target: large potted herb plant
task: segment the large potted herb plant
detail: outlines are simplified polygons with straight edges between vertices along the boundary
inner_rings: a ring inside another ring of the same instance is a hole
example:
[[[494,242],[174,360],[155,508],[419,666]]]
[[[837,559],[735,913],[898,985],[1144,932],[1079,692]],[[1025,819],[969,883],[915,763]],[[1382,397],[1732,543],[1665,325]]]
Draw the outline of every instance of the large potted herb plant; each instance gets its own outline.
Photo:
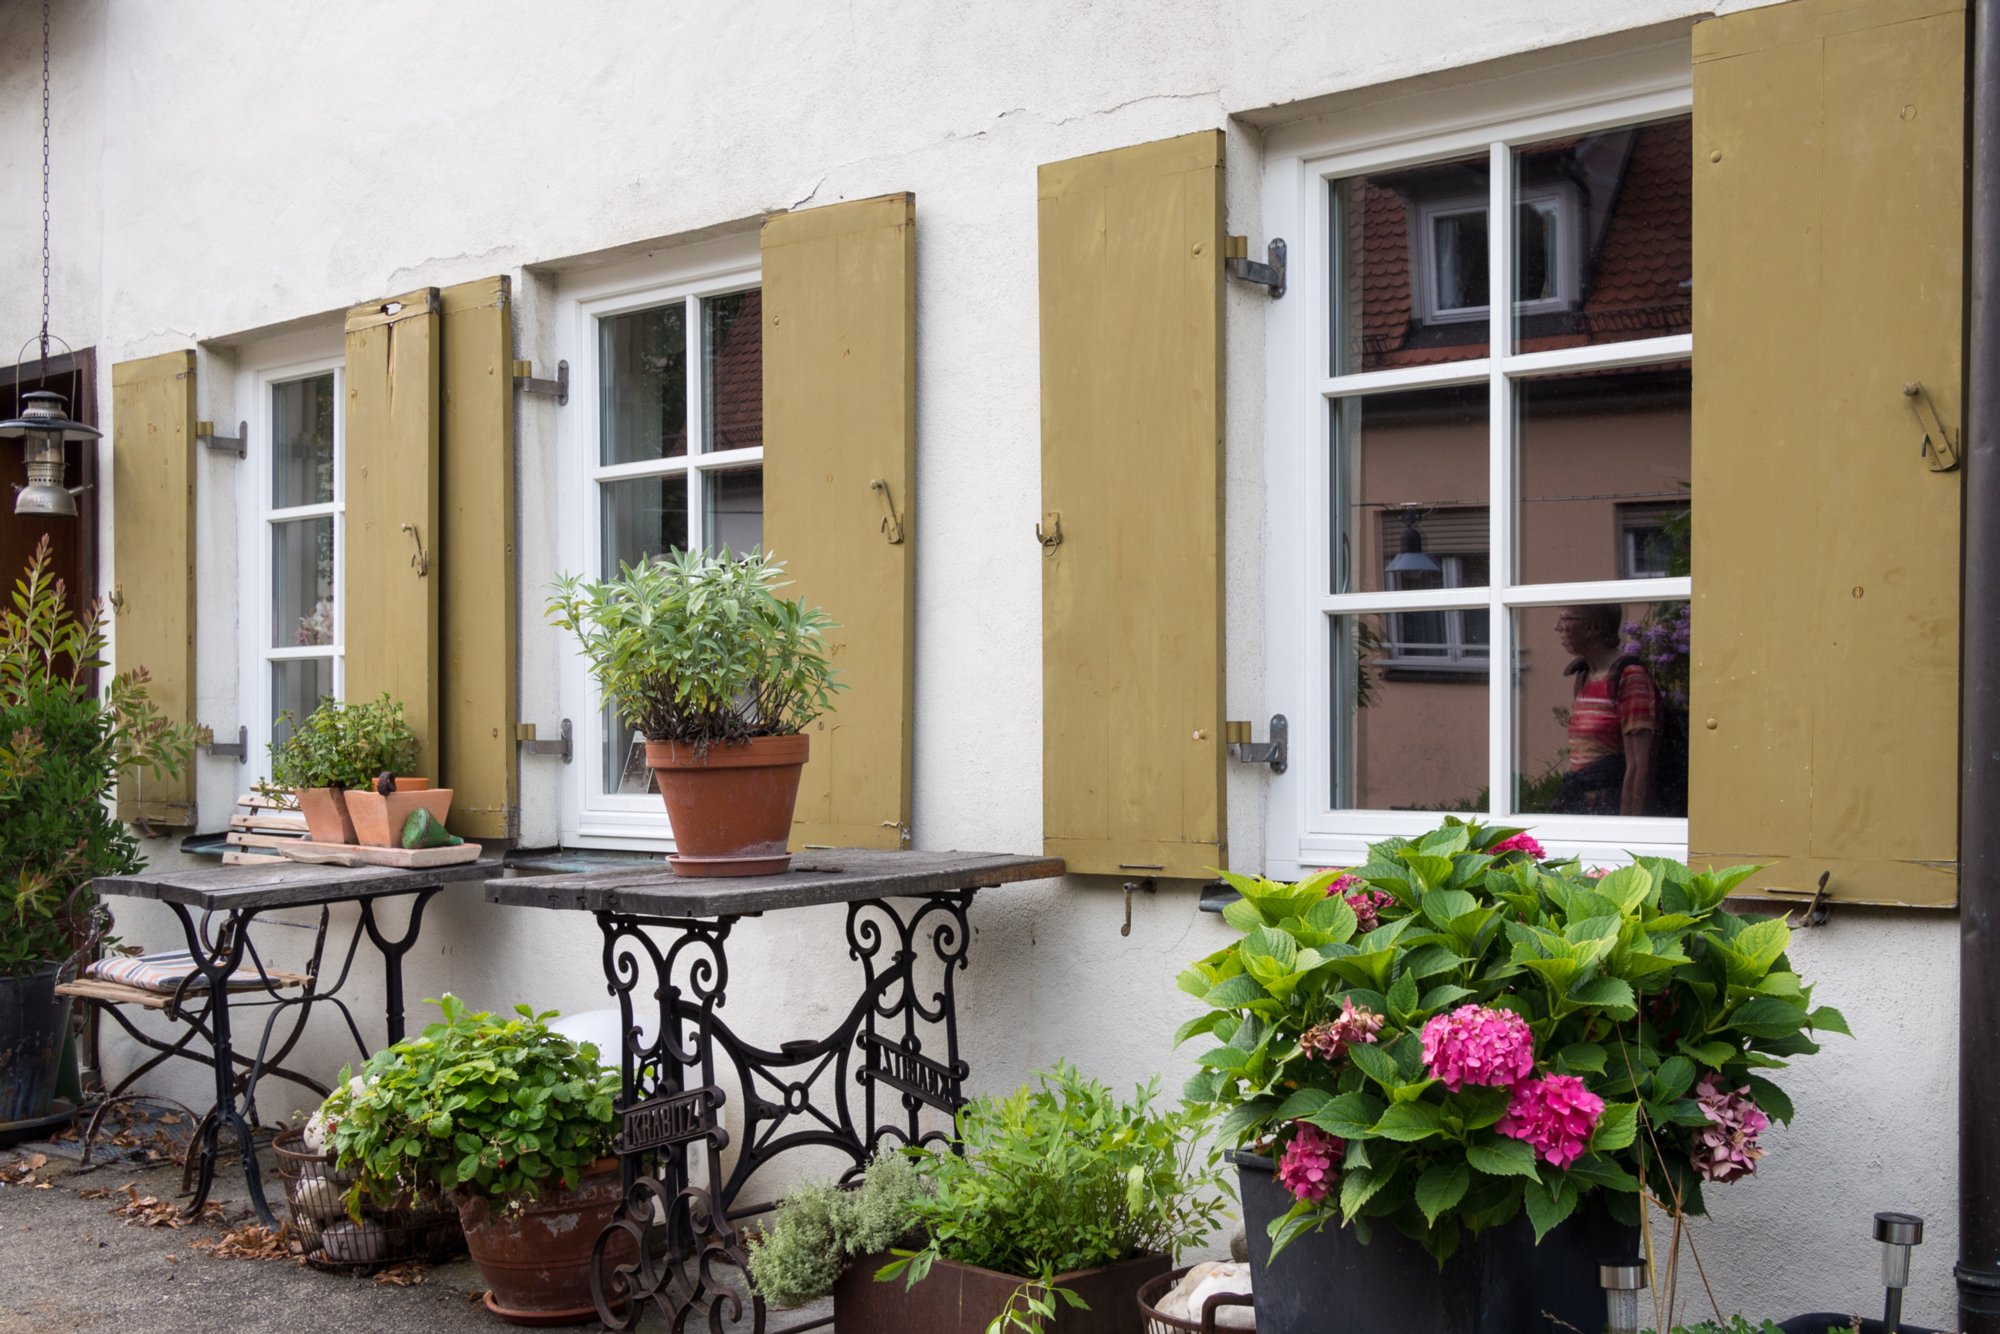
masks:
[[[418,739],[405,718],[404,706],[385,693],[373,701],[346,702],[326,697],[302,722],[287,712],[276,721],[283,738],[272,746],[272,789],[291,791],[305,817],[311,838],[317,842],[394,846],[409,815],[421,807],[441,822],[450,808],[451,789],[434,789],[427,778],[414,777],[418,762]]]
[[[577,1322],[593,1315],[592,1248],[620,1204],[619,1162],[611,1156],[619,1075],[600,1066],[597,1049],[551,1032],[546,1022],[555,1016],[518,1005],[513,1019],[472,1012],[448,993],[441,1001],[442,1021],[368,1059],[355,1085],[345,1071],[334,1101],[330,1147],[339,1168],[355,1178],[349,1213],[358,1219],[364,1197],[391,1208],[433,1186],[456,1203],[472,1256],[490,1289],[485,1304],[502,1317],[528,1324]],[[631,1247],[614,1245],[607,1251],[606,1265],[631,1262]]]
[[[800,773],[808,757],[809,742],[802,729],[826,710],[835,683],[822,633],[831,626],[823,611],[780,597],[782,564],[757,552],[745,557],[689,551],[621,567],[618,578],[592,582],[569,576],[558,581],[548,607],[552,622],[576,635],[604,696],[646,740],[646,760],[665,802],[676,844],[672,865],[679,875],[724,876],[767,874],[784,870]]]
[[[89,907],[87,882],[98,876],[143,870],[138,841],[107,804],[121,775],[177,775],[192,754],[193,728],[165,720],[149,697],[143,669],[114,675],[97,687],[97,674],[105,665],[105,636],[99,603],[74,614],[50,567],[50,546],[45,537],[15,588],[11,606],[0,612],[0,1123],[38,1119],[49,1113],[68,1016],[68,1001],[54,994],[62,970],[75,953]]]
[[[1426,837],[1376,843],[1363,866],[1287,885],[1231,875],[1243,898],[1224,913],[1243,938],[1189,967],[1179,984],[1209,1006],[1179,1036],[1209,1040],[1187,1096],[1223,1110],[1222,1139],[1254,1154],[1239,1158],[1261,1330],[1365,1334],[1423,1328],[1445,1334],[1543,1329],[1543,1312],[1583,1329],[1602,1323],[1596,1261],[1632,1251],[1644,1209],[1666,1214],[1678,1258],[1684,1220],[1704,1213],[1703,1191],[1753,1174],[1769,1119],[1791,1120],[1792,1104],[1768,1073],[1818,1049],[1812,1034],[1848,1031],[1838,1011],[1820,1006],[1788,962],[1786,923],[1732,914],[1724,900],[1755,868],[1700,872],[1654,857],[1606,874],[1547,860],[1529,835],[1452,820]],[[1659,1328],[1671,1324],[1674,1261],[1661,1264]]]

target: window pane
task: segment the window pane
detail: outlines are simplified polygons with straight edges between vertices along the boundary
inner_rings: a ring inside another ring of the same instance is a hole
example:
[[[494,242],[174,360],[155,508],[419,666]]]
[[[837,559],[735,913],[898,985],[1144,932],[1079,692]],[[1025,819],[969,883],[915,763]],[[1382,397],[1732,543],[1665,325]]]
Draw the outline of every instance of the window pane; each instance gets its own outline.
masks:
[[[330,657],[279,660],[271,663],[273,726],[272,743],[279,746],[295,731],[295,726],[278,723],[277,719],[289,712],[294,722],[302,722],[318,705],[322,699],[333,695],[333,663]]]
[[[272,523],[273,560],[273,647],[285,648],[336,643],[334,594],[334,520],[330,515]]]
[[[622,721],[614,707],[606,706],[605,715],[604,791],[611,794],[640,795],[657,791],[651,770],[645,764],[644,739],[636,730]]]
[[[1691,123],[1684,119],[1557,140],[1514,150],[1515,191],[1521,205],[1516,242],[1516,350],[1524,352],[1687,333],[1691,330]]]
[[[1336,593],[1446,586],[1422,578],[1440,575],[1447,556],[1478,557],[1478,583],[1484,585],[1488,540],[1488,389],[1483,385],[1406,391],[1333,400],[1329,405],[1332,416],[1330,592]]]
[[[273,484],[272,507],[278,509],[333,502],[334,496],[334,375],[330,373],[272,387]]]
[[[600,319],[601,409],[601,462],[606,465],[684,456],[687,452],[687,371],[686,314],[684,302]]]
[[[703,337],[704,451],[762,447],[761,327],[761,292],[752,290],[703,300]]]
[[[1687,725],[1690,649],[1690,605],[1685,601],[1522,609],[1515,613],[1518,633],[1516,807],[1521,813],[1686,816]]]
[[[669,476],[639,478],[602,483],[602,557],[601,573],[608,577],[616,574],[622,565],[636,564],[652,556],[685,549],[688,541],[688,476],[679,472]]]
[[[1586,371],[1515,382],[1519,475],[1519,582],[1538,583],[1688,575],[1691,453],[1689,364]]]
[[[704,529],[707,548],[713,552],[727,551],[741,556],[760,548],[762,532],[762,471],[759,467],[710,473],[704,479]]]
[[[1332,182],[1331,290],[1333,318],[1331,374],[1344,374],[1487,355],[1487,290],[1486,211],[1489,187],[1488,158],[1481,155]]]
[[[1339,809],[1386,809],[1473,812],[1487,810],[1489,675],[1484,654],[1428,661],[1398,658],[1392,639],[1399,632],[1389,625],[1399,616],[1331,617],[1332,808]],[[1434,625],[1441,639],[1462,631],[1475,615],[1483,630],[1485,612],[1403,614],[1399,619]]]

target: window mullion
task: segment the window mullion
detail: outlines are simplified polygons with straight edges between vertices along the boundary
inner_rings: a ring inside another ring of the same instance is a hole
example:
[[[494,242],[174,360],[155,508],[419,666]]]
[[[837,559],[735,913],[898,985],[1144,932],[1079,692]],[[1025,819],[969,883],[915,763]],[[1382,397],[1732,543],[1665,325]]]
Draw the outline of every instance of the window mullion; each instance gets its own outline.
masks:
[[[1510,814],[1515,803],[1512,775],[1517,719],[1514,701],[1517,672],[1514,625],[1504,603],[1504,589],[1515,580],[1515,496],[1514,421],[1511,384],[1501,369],[1513,348],[1514,270],[1512,265],[1514,226],[1511,147],[1502,141],[1489,147],[1489,208],[1488,219],[1489,335],[1492,371],[1489,376],[1489,414],[1488,707],[1488,810],[1496,819]]]
[[[685,335],[687,372],[685,376],[687,439],[686,455],[690,462],[685,483],[687,487],[688,547],[690,551],[706,550],[706,517],[703,504],[704,482],[695,463],[705,443],[705,424],[703,419],[705,367],[702,362],[702,298],[690,294],[686,299]]]

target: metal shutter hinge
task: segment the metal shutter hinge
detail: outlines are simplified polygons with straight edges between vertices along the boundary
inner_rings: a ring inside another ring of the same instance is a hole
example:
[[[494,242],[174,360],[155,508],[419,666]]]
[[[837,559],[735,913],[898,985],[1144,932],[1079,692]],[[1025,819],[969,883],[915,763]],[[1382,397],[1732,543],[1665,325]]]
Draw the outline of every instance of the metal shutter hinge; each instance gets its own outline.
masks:
[[[247,763],[249,750],[246,726],[239,726],[236,743],[219,743],[214,740],[214,728],[206,727],[200,728],[200,741],[207,755],[220,758],[233,758],[240,764]]]
[[[555,754],[560,756],[563,763],[568,765],[573,759],[573,729],[571,720],[564,718],[560,725],[560,740],[537,740],[538,733],[536,725],[532,723],[518,724],[516,728],[516,740],[522,752],[528,754]]]
[[[1267,286],[1272,299],[1282,298],[1286,293],[1287,243],[1281,238],[1272,240],[1267,247],[1267,262],[1257,262],[1248,258],[1248,238],[1244,236],[1228,236],[1225,245],[1225,267],[1230,276]]]
[[[559,360],[556,379],[542,379],[533,377],[533,363],[529,360],[516,360],[513,364],[513,376],[515,387],[529,393],[555,397],[559,406],[566,406],[569,395],[569,366],[566,360]]]
[[[1229,756],[1238,762],[1269,765],[1274,774],[1283,774],[1288,766],[1288,720],[1284,714],[1272,715],[1269,725],[1269,742],[1253,743],[1251,725],[1248,721],[1229,721],[1225,723],[1225,739]]]
[[[234,453],[239,459],[247,456],[247,422],[240,420],[238,436],[233,438],[215,435],[215,423],[204,420],[196,423],[196,439],[207,449],[219,452]]]

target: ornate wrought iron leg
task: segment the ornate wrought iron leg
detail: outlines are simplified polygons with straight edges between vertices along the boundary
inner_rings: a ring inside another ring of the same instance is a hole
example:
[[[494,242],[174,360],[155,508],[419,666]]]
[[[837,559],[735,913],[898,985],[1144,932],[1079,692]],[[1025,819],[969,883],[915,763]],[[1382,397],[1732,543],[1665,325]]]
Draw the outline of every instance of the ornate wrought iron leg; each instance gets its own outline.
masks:
[[[191,1217],[200,1214],[213,1184],[219,1137],[225,1128],[234,1133],[243,1153],[245,1175],[253,1209],[266,1226],[277,1227],[276,1219],[265,1199],[252,1131],[239,1106],[230,1023],[228,982],[243,960],[248,928],[255,912],[231,913],[225,919],[218,937],[209,938],[205,920],[199,927],[185,905],[168,904],[181,923],[195,965],[208,984],[211,1000],[208,1015],[213,1048],[216,1103],[211,1117],[201,1128],[199,1166],[194,1193],[184,1212]]]
[[[361,900],[361,922],[369,938],[383,957],[385,976],[385,1014],[388,1042],[392,1045],[405,1037],[405,1008],[402,960],[418,940],[425,906],[441,887],[432,886],[417,891],[412,907],[409,923],[404,935],[392,941],[383,935],[377,922],[374,907],[377,900],[370,898]]]
[[[967,890],[920,899],[905,919],[888,901],[874,900],[850,904],[848,923],[850,955],[862,963],[866,980],[864,1027],[855,1039],[865,1058],[857,1077],[864,1091],[865,1158],[885,1136],[909,1145],[954,1142],[947,1128],[922,1129],[921,1118],[926,1107],[953,1118],[964,1102],[963,1086],[970,1069],[960,1056],[955,1005],[955,974],[966,967],[970,937],[966,914],[974,892]],[[919,977],[919,944],[925,944],[938,971],[936,989],[926,998]],[[896,1093],[901,1115],[878,1104],[877,1085]],[[927,1054],[924,1039],[929,1030],[942,1048]]]

